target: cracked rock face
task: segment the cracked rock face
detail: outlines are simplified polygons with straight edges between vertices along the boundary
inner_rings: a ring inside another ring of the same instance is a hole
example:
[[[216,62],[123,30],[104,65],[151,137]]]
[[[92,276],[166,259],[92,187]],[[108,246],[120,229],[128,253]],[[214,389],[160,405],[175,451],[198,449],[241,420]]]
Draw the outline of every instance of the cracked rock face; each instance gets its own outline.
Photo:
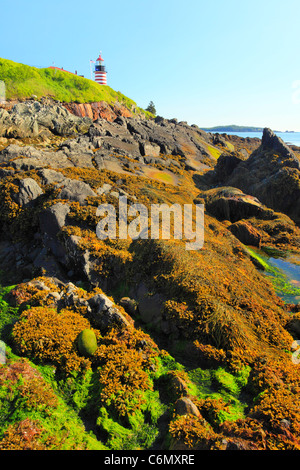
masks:
[[[69,187],[65,188],[64,195],[68,198],[84,203],[84,196],[78,196],[73,184],[50,172],[57,170],[71,168],[84,168],[113,171],[122,174],[135,174],[177,185],[179,181],[178,172],[188,169],[193,171],[208,169],[214,166],[215,158],[209,151],[209,146],[214,150],[212,138],[195,126],[189,126],[185,123],[159,118],[151,121],[139,118],[133,118],[128,115],[118,116],[111,120],[102,119],[93,115],[93,119],[74,115],[63,104],[44,99],[40,102],[28,101],[16,104],[9,110],[1,109],[0,122],[2,135],[6,137],[47,139],[58,136],[69,139],[58,143],[57,148],[37,148],[32,145],[19,145],[15,143],[7,146],[0,152],[1,174],[5,175],[5,166],[20,171],[40,170],[45,169],[43,184],[59,183],[67,183]],[[79,188],[87,192],[87,188]],[[90,189],[88,195],[93,195]]]
[[[63,106],[59,104],[54,104],[46,100],[46,102],[28,101],[16,104],[10,111],[1,110],[0,114],[1,134],[2,137],[12,137],[17,138],[36,137],[40,135],[46,136],[52,133],[56,135],[71,135],[75,133],[83,133],[87,131],[92,122],[90,118],[83,118],[73,115]]]

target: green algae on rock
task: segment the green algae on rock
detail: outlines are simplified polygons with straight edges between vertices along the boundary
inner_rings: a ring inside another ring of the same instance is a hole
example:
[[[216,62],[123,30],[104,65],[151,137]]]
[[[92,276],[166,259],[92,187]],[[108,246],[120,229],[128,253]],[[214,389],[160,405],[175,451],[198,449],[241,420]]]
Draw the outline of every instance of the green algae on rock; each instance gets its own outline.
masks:
[[[86,329],[81,332],[80,333],[78,337],[78,344],[79,352],[83,355],[87,357],[89,357],[93,355],[97,349],[97,341],[95,333],[90,329]]]

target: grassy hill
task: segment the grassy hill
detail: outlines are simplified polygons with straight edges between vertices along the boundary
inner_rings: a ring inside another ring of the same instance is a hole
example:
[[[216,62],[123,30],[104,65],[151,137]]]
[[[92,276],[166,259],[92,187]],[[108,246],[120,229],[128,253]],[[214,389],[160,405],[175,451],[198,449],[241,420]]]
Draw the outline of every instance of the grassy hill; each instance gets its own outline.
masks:
[[[45,68],[38,68],[11,61],[6,59],[0,58],[0,80],[4,81],[6,86],[6,99],[17,99],[28,98],[35,94],[39,99],[43,96],[50,96],[54,99],[64,102],[74,102],[83,103],[103,101],[110,103],[119,102],[123,104],[129,109],[136,108],[140,111],[146,112],[138,108],[135,102],[121,93],[114,90],[108,86],[100,85],[93,81],[73,74],[55,69]]]

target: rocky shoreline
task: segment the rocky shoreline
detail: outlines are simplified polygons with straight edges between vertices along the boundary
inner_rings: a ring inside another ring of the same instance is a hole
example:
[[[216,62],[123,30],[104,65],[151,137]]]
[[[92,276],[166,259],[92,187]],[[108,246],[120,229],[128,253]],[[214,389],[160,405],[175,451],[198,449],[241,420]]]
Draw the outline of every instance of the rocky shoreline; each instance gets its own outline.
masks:
[[[45,449],[76,448],[124,449],[129,442],[132,449],[145,448],[180,450],[238,450],[300,449],[299,411],[296,404],[300,386],[298,368],[291,360],[291,346],[299,331],[299,306],[285,304],[276,294],[270,280],[264,276],[262,264],[246,248],[251,247],[300,253],[300,164],[297,155],[269,129],[265,129],[262,140],[208,134],[194,125],[158,117],[150,120],[130,115],[121,108],[94,104],[65,104],[46,99],[39,101],[33,99],[0,109],[0,258],[3,284],[10,286],[2,305],[13,313],[0,323],[1,338],[7,345],[7,363],[0,367],[0,389],[7,390],[7,377],[19,370],[27,388],[23,388],[15,380],[12,396],[27,396],[22,419],[9,420],[17,410],[5,414],[0,437],[0,449],[41,447]],[[125,195],[130,203],[205,204],[205,245],[199,252],[187,253],[182,240],[99,240],[96,235],[98,204],[113,204],[117,211],[119,198]],[[92,432],[92,438],[81,428],[65,431],[61,422],[57,426],[57,439],[46,430],[57,416],[74,412]],[[37,389],[46,388],[45,403],[36,406]],[[40,411],[40,423],[32,421],[31,409]],[[55,386],[59,389],[66,408],[57,401]],[[87,330],[93,339],[78,342]],[[31,429],[32,440],[25,440],[27,425]],[[52,377],[46,386],[40,371]]]

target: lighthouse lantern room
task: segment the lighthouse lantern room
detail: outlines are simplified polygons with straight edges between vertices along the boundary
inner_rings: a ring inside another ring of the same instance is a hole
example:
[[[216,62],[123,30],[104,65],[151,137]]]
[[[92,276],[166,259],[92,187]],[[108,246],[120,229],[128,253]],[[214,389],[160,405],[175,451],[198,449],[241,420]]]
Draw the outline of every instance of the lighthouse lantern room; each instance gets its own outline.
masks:
[[[99,56],[96,61],[94,73],[96,82],[102,85],[106,85],[107,83],[106,75],[107,73],[105,69],[103,57],[102,59],[101,54],[100,52]]]

